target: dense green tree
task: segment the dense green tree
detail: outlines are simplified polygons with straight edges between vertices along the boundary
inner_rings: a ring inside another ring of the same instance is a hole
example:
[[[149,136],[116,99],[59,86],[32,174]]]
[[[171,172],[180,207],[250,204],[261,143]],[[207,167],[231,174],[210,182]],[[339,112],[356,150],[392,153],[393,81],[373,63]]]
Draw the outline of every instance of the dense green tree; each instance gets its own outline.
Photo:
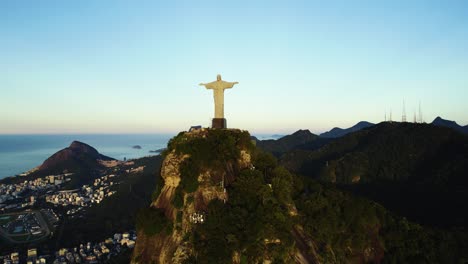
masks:
[[[272,172],[273,177],[271,183],[274,195],[278,201],[283,204],[288,204],[292,202],[291,194],[293,187],[293,175],[287,170],[283,167],[276,167]]]

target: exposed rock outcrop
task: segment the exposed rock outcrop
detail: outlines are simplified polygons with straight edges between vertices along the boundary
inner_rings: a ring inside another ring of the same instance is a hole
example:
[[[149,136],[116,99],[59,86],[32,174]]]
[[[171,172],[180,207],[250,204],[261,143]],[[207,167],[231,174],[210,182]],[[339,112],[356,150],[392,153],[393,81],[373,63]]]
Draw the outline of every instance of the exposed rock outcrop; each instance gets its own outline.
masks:
[[[138,232],[138,240],[133,256],[132,263],[181,263],[191,255],[193,250],[192,246],[183,239],[191,230],[194,223],[194,215],[199,214],[203,219],[203,214],[206,210],[209,202],[216,199],[226,202],[228,197],[225,187],[233,182],[240,170],[252,167],[251,154],[249,148],[244,148],[239,144],[235,146],[238,147],[239,157],[234,160],[222,160],[215,166],[202,166],[199,170],[196,179],[198,183],[198,188],[192,192],[182,192],[183,205],[178,209],[174,204],[174,200],[181,187],[182,178],[187,176],[181,174],[181,167],[185,160],[192,157],[190,154],[179,151],[176,147],[172,146],[167,152],[161,168],[161,176],[164,180],[164,184],[158,197],[152,202],[151,207],[160,209],[164,211],[165,216],[173,222],[173,230],[169,233],[162,232],[153,236],[148,236],[140,230]],[[194,139],[203,140],[207,137],[208,131],[196,131],[192,132],[185,132],[176,137],[184,143]],[[227,130],[235,136],[244,132],[238,130]]]

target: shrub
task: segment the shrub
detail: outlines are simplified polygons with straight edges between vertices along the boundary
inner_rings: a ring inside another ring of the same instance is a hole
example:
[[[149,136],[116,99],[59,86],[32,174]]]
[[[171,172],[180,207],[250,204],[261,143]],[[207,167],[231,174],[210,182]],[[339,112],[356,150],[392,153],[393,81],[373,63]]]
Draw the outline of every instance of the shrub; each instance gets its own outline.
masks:
[[[192,158],[187,158],[180,166],[181,180],[180,184],[184,192],[191,193],[197,190],[198,186],[198,175],[200,172],[200,167],[196,161]]]

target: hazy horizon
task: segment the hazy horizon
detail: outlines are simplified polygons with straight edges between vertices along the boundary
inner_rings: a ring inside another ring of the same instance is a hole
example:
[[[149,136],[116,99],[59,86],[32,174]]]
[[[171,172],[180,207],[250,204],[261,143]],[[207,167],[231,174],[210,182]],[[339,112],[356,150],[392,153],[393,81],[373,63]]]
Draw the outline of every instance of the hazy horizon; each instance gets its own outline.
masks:
[[[454,121],[461,125],[468,125],[468,86],[468,22],[466,1],[391,1],[387,2],[363,1],[319,1],[259,2],[239,1],[224,3],[209,1],[160,3],[156,1],[83,1],[71,2],[49,1],[7,1],[0,2],[0,73],[0,106],[0,134],[132,134],[175,133],[195,125],[209,126],[214,113],[213,94],[198,83],[215,81],[218,72],[227,81],[239,81],[238,85],[225,92],[225,110],[228,127],[248,130],[253,134],[288,134],[302,128],[318,134],[336,127],[347,128],[363,120],[379,124],[391,110],[393,120],[400,121],[405,100],[407,120],[411,122],[421,103],[424,120],[429,123],[437,116]]]
[[[36,133],[27,132],[21,133],[0,133],[0,136],[8,136],[35,135],[39,136],[60,135],[78,136],[83,135],[167,135],[174,136],[183,131],[188,131],[190,127],[186,127],[186,128],[179,131],[157,132],[92,132],[87,132],[77,133],[71,132]],[[334,126],[324,130],[315,130],[308,128],[302,127],[287,129],[279,129],[275,131],[271,131],[253,130],[254,132],[248,131],[252,136],[256,136],[269,137],[277,135],[282,135],[282,136],[291,134],[299,130],[303,130],[305,129],[310,130],[311,133],[318,135],[329,131],[335,128],[347,129],[355,125],[359,122],[368,120],[361,120],[347,126]],[[453,119],[448,121],[455,121],[458,125],[463,126],[467,126],[468,124],[462,124]],[[393,119],[393,122],[401,122],[401,120],[397,120]],[[412,119],[407,121],[409,123],[413,123]],[[373,124],[377,124],[384,121],[380,121]],[[424,123],[431,123],[433,120]],[[442,116],[441,118],[448,120]],[[242,128],[238,128],[238,129],[246,130]]]

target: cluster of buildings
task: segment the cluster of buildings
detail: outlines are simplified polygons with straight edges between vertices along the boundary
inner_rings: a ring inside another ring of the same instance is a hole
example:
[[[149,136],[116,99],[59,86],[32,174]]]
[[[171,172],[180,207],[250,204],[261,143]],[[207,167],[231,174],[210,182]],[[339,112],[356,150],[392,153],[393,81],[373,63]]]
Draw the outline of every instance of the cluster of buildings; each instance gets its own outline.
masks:
[[[44,264],[51,263],[56,264],[89,263],[87,264],[96,263],[103,263],[105,262],[114,256],[118,255],[125,247],[129,248],[133,248],[137,237],[135,231],[130,231],[132,232],[118,233],[114,234],[113,238],[109,238],[102,242],[96,243],[88,242],[73,248],[62,248],[51,255],[43,255],[39,256],[36,248],[28,249],[26,257],[22,255],[18,252],[14,252],[8,255],[0,256],[0,263],[7,264],[27,263],[28,264]]]
[[[38,257],[37,253],[37,249],[33,248],[34,249],[29,249],[27,253],[27,264],[46,264],[47,260],[43,257]],[[9,264],[24,263],[24,261],[21,261],[20,255],[18,252],[14,252],[9,255],[1,256],[0,257],[0,261],[3,260],[2,264]]]
[[[70,175],[71,177],[72,173],[65,173],[67,174],[56,175],[52,175],[41,178],[36,179],[14,184],[0,184],[0,213],[12,209],[17,209],[24,208],[28,206],[32,205],[36,202],[37,196],[43,194],[47,192],[51,192],[59,187],[63,183],[71,180]],[[26,200],[22,199],[25,194],[29,197]]]
[[[13,184],[0,184],[0,214],[5,212],[0,219],[1,228],[5,231],[17,232],[29,234],[29,240],[39,236],[30,235],[37,232],[48,235],[49,231],[44,229],[42,221],[36,218],[33,212],[23,211],[18,213],[19,209],[42,207],[41,215],[52,224],[58,223],[59,218],[52,208],[63,205],[63,208],[54,209],[76,218],[76,213],[94,204],[98,204],[108,197],[116,193],[113,186],[120,184],[114,174],[107,174],[96,179],[90,184],[74,190],[62,190],[63,184],[71,180],[70,173],[58,175],[53,175]],[[118,233],[102,242],[96,243],[88,242],[73,248],[62,248],[56,252],[50,252],[46,248],[42,255],[38,255],[43,249],[32,248],[26,251],[10,252],[6,255],[0,255],[0,264],[26,263],[30,264],[55,263],[104,263],[122,251],[135,246],[136,231]],[[144,166],[136,168],[132,167],[126,170],[127,173],[137,173],[143,170]],[[119,174],[119,168],[115,168],[113,172]]]
[[[46,202],[51,203],[57,205],[66,206],[71,205],[84,207],[89,206],[95,203],[98,204],[105,198],[115,194],[115,191],[111,191],[110,188],[115,183],[111,180],[115,175],[112,174],[103,176],[94,180],[93,184],[89,186],[85,184],[81,189],[62,191],[49,195],[45,196]],[[77,211],[78,210],[73,210],[69,212]]]

